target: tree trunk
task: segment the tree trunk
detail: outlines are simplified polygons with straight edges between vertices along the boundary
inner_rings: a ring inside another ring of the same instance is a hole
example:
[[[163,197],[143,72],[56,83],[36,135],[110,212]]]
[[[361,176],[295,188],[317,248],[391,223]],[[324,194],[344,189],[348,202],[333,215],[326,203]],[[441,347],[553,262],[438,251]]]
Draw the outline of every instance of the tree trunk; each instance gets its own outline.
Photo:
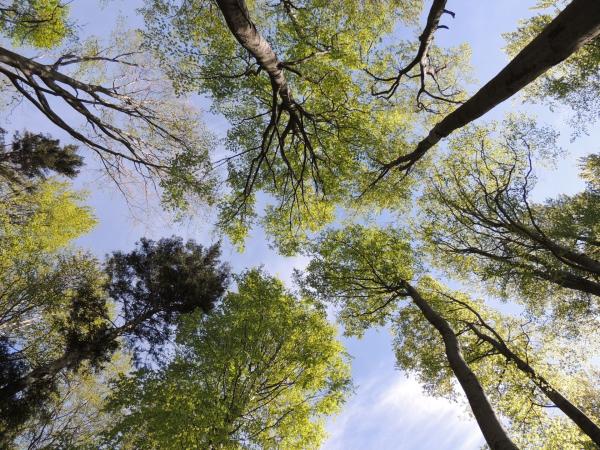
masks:
[[[591,439],[594,443],[600,447],[600,428],[586,415],[575,405],[573,404],[558,391],[551,386],[542,376],[538,375],[532,367],[525,361],[513,352],[503,343],[480,331],[474,325],[469,328],[482,340],[493,346],[497,351],[515,364],[518,369],[527,374],[534,384],[568,417]]]
[[[443,138],[460,128],[480,117],[493,108],[515,94],[542,74],[568,57],[588,42],[600,34],[600,0],[574,0],[499,73],[466,102],[451,113],[433,127],[426,138],[419,143],[414,151],[409,154],[401,156],[385,165],[385,172],[398,166],[419,160],[423,155]]]
[[[286,108],[290,107],[294,104],[280,61],[268,42],[262,36],[257,30],[250,18],[248,9],[244,0],[217,0],[217,3],[224,17],[228,27],[236,39],[256,60],[259,65],[269,76],[274,90],[278,93]]]
[[[48,383],[60,372],[66,368],[77,364],[86,358],[80,351],[73,351],[64,354],[59,358],[33,370],[26,375],[16,380],[12,381],[0,389],[0,403],[9,404],[14,401],[16,395],[40,383]]]
[[[436,312],[424,298],[420,295],[418,291],[406,282],[404,286],[408,294],[427,320],[440,334],[444,342],[446,355],[451,369],[461,385],[465,393],[473,413],[487,443],[492,450],[514,450],[518,449],[504,430],[490,404],[477,377],[469,367],[462,356],[456,335],[447,321]]]

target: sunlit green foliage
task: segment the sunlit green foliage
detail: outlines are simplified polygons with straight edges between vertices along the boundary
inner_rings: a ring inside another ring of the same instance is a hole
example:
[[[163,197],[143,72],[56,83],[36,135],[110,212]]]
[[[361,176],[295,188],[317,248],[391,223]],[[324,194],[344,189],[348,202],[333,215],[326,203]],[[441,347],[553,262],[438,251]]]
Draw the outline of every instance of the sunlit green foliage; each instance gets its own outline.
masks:
[[[390,290],[399,286],[402,281],[412,280],[415,275],[415,261],[407,233],[390,228],[384,229],[375,228],[371,229],[358,225],[353,225],[340,230],[333,230],[322,234],[319,239],[310,246],[310,252],[313,257],[307,268],[307,276],[302,282],[303,287],[308,288],[314,297],[335,302],[340,309],[339,317],[344,325],[346,334],[361,336],[369,327],[386,324],[390,316],[398,308],[399,296],[390,295]]]
[[[575,334],[568,323],[554,323],[548,327],[497,312],[480,300],[474,300],[462,292],[450,290],[418,269],[418,260],[402,233],[392,229],[352,226],[346,229],[327,232],[309,249],[312,259],[307,268],[307,274],[299,278],[305,289],[326,302],[335,304],[347,334],[360,335],[367,327],[386,325],[391,327],[398,367],[415,375],[430,395],[456,398],[457,386],[447,358],[442,339],[419,309],[407,296],[404,283],[411,283],[436,312],[446,320],[457,335],[464,358],[475,373],[494,407],[505,419],[516,439],[523,448],[592,448],[586,436],[563,416],[551,413],[545,406],[550,403],[529,373],[519,369],[513,361],[508,360],[477,333],[482,333],[502,342],[535,369],[537,373],[577,404],[594,420],[598,420],[597,394],[592,395],[597,378],[593,364],[593,356],[600,343],[593,333],[594,323],[580,323]],[[557,436],[557,429],[564,431]]]
[[[589,181],[586,191],[570,196],[564,195],[554,199],[536,203],[531,197],[535,182],[533,165],[551,157],[555,150],[555,134],[521,119],[517,122],[508,122],[498,131],[482,128],[467,128],[451,141],[449,154],[433,175],[420,201],[421,210],[415,224],[425,241],[425,249],[436,267],[452,275],[475,282],[484,281],[493,294],[509,298],[514,295],[539,316],[549,307],[560,315],[597,313],[598,304],[594,297],[600,294],[598,252],[598,225],[600,221],[599,197],[593,187],[595,181]],[[584,177],[593,180],[595,155],[587,159]]]
[[[230,192],[221,205],[221,226],[237,244],[243,243],[249,226],[258,219],[265,227],[281,251],[288,254],[296,251],[306,236],[334,220],[337,207],[401,208],[409,196],[414,178],[393,173],[387,183],[368,188],[378,164],[411,149],[416,139],[415,129],[427,120],[427,115],[418,116],[414,104],[414,89],[408,88],[391,101],[372,94],[373,78],[364,71],[367,66],[377,73],[390,66],[388,54],[399,52],[405,59],[414,56],[415,46],[406,44],[391,50],[382,42],[398,26],[413,25],[421,6],[421,1],[401,2],[397,1],[369,2],[350,0],[329,2],[315,1],[248,2],[250,16],[258,31],[271,45],[281,63],[294,103],[291,111],[280,105],[268,77],[233,37],[216,5],[207,1],[148,0],[145,10],[147,45],[160,57],[178,92],[199,92],[210,96],[213,109],[225,116],[231,126],[227,134],[227,153],[217,163],[227,166]],[[446,62],[448,67],[441,84],[454,84],[458,54],[465,58],[468,52],[433,50],[434,57]],[[258,210],[255,197],[258,192],[268,194],[269,202]]]
[[[3,370],[9,373],[9,365],[16,371],[12,376],[17,378],[29,369],[61,355],[63,350],[80,332],[84,333],[99,324],[75,322],[69,315],[75,298],[91,300],[85,308],[95,308],[92,301],[102,289],[103,279],[95,259],[87,255],[69,252],[65,249],[71,241],[90,230],[96,223],[89,209],[80,203],[84,197],[81,193],[73,192],[68,185],[50,179],[26,189],[18,185],[3,185],[3,206],[0,210],[0,327],[3,350],[12,356],[3,355]],[[53,383],[49,381],[32,396],[24,395],[13,405],[3,405],[0,427],[4,432],[15,432],[22,419],[34,411],[42,412],[42,404],[53,389]],[[4,408],[8,408],[12,412],[7,416]],[[13,380],[2,379],[2,385]],[[15,427],[9,426],[14,421]]]
[[[341,344],[336,339],[336,329],[326,321],[325,313],[309,302],[295,297],[286,291],[281,282],[253,269],[238,277],[237,292],[230,292],[215,311],[204,317],[194,315],[187,318],[177,338],[175,361],[156,371],[143,371],[121,381],[111,403],[111,412],[123,409],[125,413],[108,434],[111,448],[179,449],[184,448],[227,448],[295,449],[318,448],[324,437],[324,418],[338,411],[349,389],[349,371]]]
[[[0,4],[0,30],[11,38],[15,45],[29,45],[39,48],[50,48],[58,46],[70,32],[70,27],[67,21],[69,10],[68,2],[61,0],[3,0]]]
[[[16,448],[31,448],[48,450],[57,448],[80,449],[87,449],[91,450],[97,448],[98,438],[99,433],[114,422],[114,414],[110,414],[104,410],[107,399],[112,391],[112,384],[131,371],[131,362],[127,354],[117,351],[103,367],[101,371],[92,371],[85,363],[82,371],[75,373],[69,373],[61,378],[57,391],[51,395],[43,410],[22,427],[24,431],[15,440]]]

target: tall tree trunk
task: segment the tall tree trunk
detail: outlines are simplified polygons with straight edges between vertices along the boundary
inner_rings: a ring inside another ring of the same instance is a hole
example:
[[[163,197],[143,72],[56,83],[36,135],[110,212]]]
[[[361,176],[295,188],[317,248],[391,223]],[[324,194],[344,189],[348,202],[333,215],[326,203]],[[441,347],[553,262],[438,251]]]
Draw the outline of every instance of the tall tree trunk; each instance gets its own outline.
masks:
[[[443,138],[460,128],[480,117],[493,108],[518,92],[542,74],[568,57],[594,38],[600,34],[600,0],[573,0],[567,7],[501,71],[466,102],[451,113],[433,127],[426,138],[421,141],[413,152],[401,156],[385,165],[383,175],[395,167],[410,167]]]
[[[257,30],[251,19],[247,7],[245,0],[217,0],[217,3],[224,17],[228,27],[235,38],[256,60],[259,65],[269,76],[274,90],[281,98],[285,107],[288,108],[294,104],[289,87],[286,80],[281,63],[269,44]]]
[[[597,445],[600,447],[600,428],[586,415],[575,405],[573,404],[558,391],[548,383],[545,378],[537,374],[533,368],[524,360],[508,348],[504,342],[499,341],[488,335],[482,332],[474,326],[472,324],[469,328],[482,340],[488,343],[502,355],[515,364],[518,369],[525,373],[540,390]]]
[[[519,449],[510,439],[492,408],[477,377],[469,367],[462,356],[456,335],[447,321],[434,310],[431,306],[420,294],[417,290],[408,283],[404,283],[404,288],[415,304],[420,310],[426,319],[440,334],[444,342],[446,355],[450,366],[465,393],[473,413],[487,443],[492,450],[514,450]]]

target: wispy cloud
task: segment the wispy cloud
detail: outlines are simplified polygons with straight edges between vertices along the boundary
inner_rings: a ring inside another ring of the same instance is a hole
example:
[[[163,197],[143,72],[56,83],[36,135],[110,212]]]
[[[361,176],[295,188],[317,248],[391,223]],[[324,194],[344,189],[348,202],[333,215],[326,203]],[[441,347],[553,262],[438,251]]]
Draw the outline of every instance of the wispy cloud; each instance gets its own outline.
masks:
[[[390,352],[372,366],[372,370],[361,375],[355,396],[346,404],[342,413],[328,424],[329,438],[323,448],[327,450],[363,450],[368,449],[389,450],[478,450],[483,444],[483,439],[474,419],[467,414],[464,404],[427,396],[418,382],[393,368],[393,357]],[[372,342],[363,344],[372,348]]]

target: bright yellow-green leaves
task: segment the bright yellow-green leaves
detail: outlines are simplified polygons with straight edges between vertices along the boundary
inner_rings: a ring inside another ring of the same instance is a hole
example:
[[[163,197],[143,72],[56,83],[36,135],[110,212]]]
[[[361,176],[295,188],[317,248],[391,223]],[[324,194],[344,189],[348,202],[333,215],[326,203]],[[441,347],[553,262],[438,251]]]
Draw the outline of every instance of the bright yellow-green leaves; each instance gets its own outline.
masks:
[[[123,380],[110,407],[117,412],[122,406],[132,413],[125,415],[109,434],[109,441],[118,448],[155,448],[159,449],[204,448],[238,449],[243,448],[288,449],[318,448],[324,437],[324,419],[339,410],[349,389],[349,370],[343,348],[336,338],[336,329],[327,322],[324,312],[307,300],[299,299],[287,292],[281,282],[253,269],[238,277],[237,292],[230,292],[218,308],[204,317],[194,315],[187,318],[178,335],[176,355],[172,363],[154,373],[140,373],[134,378]]]
[[[91,230],[96,222],[89,208],[80,203],[85,197],[82,193],[72,191],[67,183],[49,180],[36,185],[30,190],[23,189],[18,186],[6,187],[3,207],[0,211],[0,284],[3,288],[3,294],[0,298],[0,307],[4,329],[18,329],[22,323],[49,307],[56,308],[54,313],[60,313],[62,304],[68,296],[69,283],[65,281],[71,277],[75,279],[89,272],[93,280],[96,272],[95,262],[83,255],[68,256],[63,250],[74,239]],[[44,321],[34,320],[26,329],[36,326]],[[23,308],[23,315],[19,314]]]
[[[65,246],[72,240],[89,231],[94,227],[96,221],[88,207],[80,204],[85,197],[82,193],[72,191],[67,183],[50,180],[42,183],[31,192],[16,186],[10,189],[17,189],[16,193],[6,193],[4,206],[0,211],[0,267],[5,267],[21,257],[32,257],[37,254],[44,253],[52,253]]]
[[[216,5],[207,1],[148,0],[145,10],[147,44],[163,62],[177,89],[182,92],[198,92],[210,95],[215,110],[224,115],[231,125],[226,142],[229,153],[220,162],[227,165],[230,192],[220,206],[220,225],[237,244],[248,234],[244,229],[258,223],[264,226],[282,252],[288,254],[296,252],[309,235],[335,219],[336,207],[360,210],[404,206],[410,194],[413,177],[400,179],[400,174],[387,185],[368,190],[380,161],[386,161],[414,144],[413,128],[425,120],[415,113],[413,103],[390,102],[371,95],[371,77],[363,70],[371,64],[368,57],[399,24],[414,23],[422,2],[365,2],[353,0],[317,1],[248,2],[250,16],[258,31],[270,43],[281,63],[303,127],[289,129],[290,112],[279,108],[276,126],[272,125],[273,90],[268,77],[233,37]],[[254,197],[259,191],[267,201],[265,207],[255,205]]]
[[[317,297],[326,301],[332,301],[340,308],[339,317],[345,327],[345,334],[361,336],[370,326],[383,325],[398,308],[399,297],[394,294],[394,290],[401,286],[402,282],[408,282],[414,278],[417,269],[407,234],[392,228],[382,229],[353,225],[341,230],[331,230],[322,234],[316,243],[309,246],[309,251],[313,258],[307,268],[307,275],[303,281],[304,287]]]
[[[0,28],[11,37],[15,45],[29,45],[39,48],[52,48],[60,44],[69,33],[69,26],[67,22],[69,7],[67,3],[61,0],[13,0],[10,6],[4,7],[0,15]]]
[[[435,267],[464,280],[472,279],[474,273],[478,279],[489,280],[492,287],[500,287],[503,274],[501,259],[489,258],[484,256],[500,248],[497,240],[505,230],[499,219],[506,216],[527,222],[529,217],[522,197],[524,193],[528,196],[535,182],[531,163],[554,158],[556,134],[550,130],[539,127],[533,121],[520,117],[513,117],[500,124],[496,123],[485,127],[468,127],[457,134],[450,142],[448,154],[438,162],[419,201],[419,211],[414,221],[415,231],[424,241],[424,249]],[[505,266],[507,271],[514,270],[510,263]],[[464,249],[480,249],[472,254]],[[518,246],[515,251],[529,252]]]

